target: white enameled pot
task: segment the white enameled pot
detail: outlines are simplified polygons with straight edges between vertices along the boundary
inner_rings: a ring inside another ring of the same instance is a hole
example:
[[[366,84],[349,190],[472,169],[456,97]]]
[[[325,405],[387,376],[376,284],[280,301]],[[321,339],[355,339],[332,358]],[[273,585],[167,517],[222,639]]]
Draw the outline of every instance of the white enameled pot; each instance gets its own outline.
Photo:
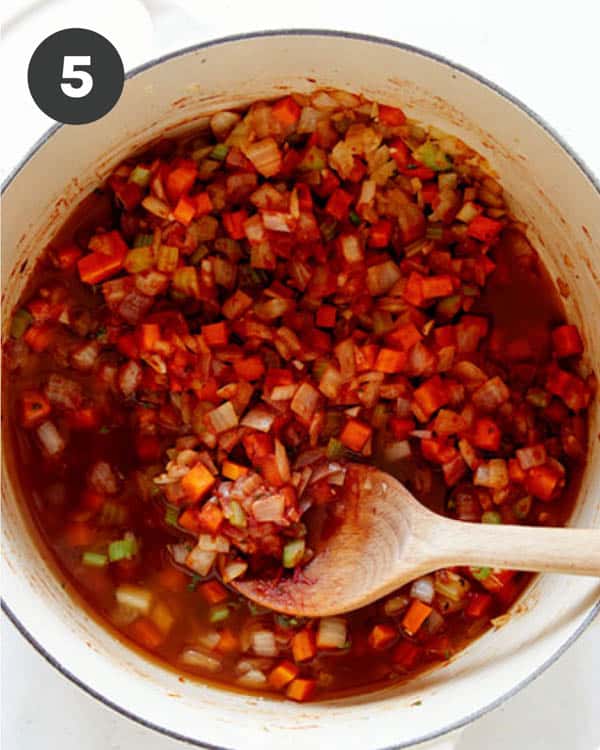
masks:
[[[44,137],[6,183],[3,201],[3,336],[9,316],[37,256],[76,204],[106,177],[122,158],[159,134],[176,134],[196,126],[214,111],[294,91],[308,92],[321,87],[346,89],[386,103],[399,105],[411,115],[457,136],[484,155],[497,172],[515,213],[530,225],[529,236],[562,291],[570,318],[579,325],[586,342],[585,369],[600,372],[600,191],[590,174],[558,138],[522,105],[478,76],[425,52],[390,41],[335,32],[295,31],[258,33],[201,44],[139,68],[128,76],[121,100],[112,112],[93,125],[56,127]],[[68,677],[107,704],[146,725],[205,747],[252,750],[270,750],[336,747],[346,750],[376,750],[407,746],[448,733],[502,702],[556,659],[600,610],[600,585],[596,580],[556,575],[539,576],[517,604],[506,624],[477,640],[445,666],[398,687],[362,697],[303,705],[233,693],[191,681],[180,682],[177,675],[125,646],[83,610],[63,587],[36,544],[12,478],[10,449],[5,440],[3,474],[2,578],[4,605],[8,615],[29,641]],[[591,409],[590,454],[572,525],[600,528],[600,469],[599,412],[596,400]]]

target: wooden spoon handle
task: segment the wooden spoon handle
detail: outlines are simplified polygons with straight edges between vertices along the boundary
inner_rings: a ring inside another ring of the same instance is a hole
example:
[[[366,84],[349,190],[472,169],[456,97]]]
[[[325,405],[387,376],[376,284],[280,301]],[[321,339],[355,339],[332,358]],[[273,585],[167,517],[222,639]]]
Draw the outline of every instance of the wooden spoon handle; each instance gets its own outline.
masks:
[[[464,565],[485,566],[539,572],[558,572],[581,575],[600,576],[600,529],[554,528],[527,527],[516,525],[475,524],[441,519],[436,525],[435,536],[431,537],[430,544],[438,547],[440,567],[451,565]]]

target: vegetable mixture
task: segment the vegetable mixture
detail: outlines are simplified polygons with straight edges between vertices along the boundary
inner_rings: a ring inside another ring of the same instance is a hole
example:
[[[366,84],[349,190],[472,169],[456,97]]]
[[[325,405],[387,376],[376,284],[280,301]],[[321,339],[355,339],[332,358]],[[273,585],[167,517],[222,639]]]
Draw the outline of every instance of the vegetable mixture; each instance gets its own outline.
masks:
[[[372,462],[399,477],[429,507],[467,522],[559,525],[567,520],[586,452],[586,413],[595,379],[578,374],[583,344],[576,327],[568,323],[521,225],[510,216],[500,186],[480,156],[454,137],[408,120],[402,111],[338,91],[321,91],[213,115],[208,131],[177,141],[162,141],[118,166],[102,188],[92,195],[46,251],[13,318],[8,352],[8,407],[24,497],[62,569],[93,609],[135,643],[181,670],[245,689],[284,694],[297,702],[379,687],[451,656],[509,608],[531,577],[524,573],[490,568],[450,568],[421,578],[385,599],[346,616],[306,619],[283,616],[256,606],[235,593],[231,583],[245,576],[301,576],[315,539],[341,516],[347,461]]]

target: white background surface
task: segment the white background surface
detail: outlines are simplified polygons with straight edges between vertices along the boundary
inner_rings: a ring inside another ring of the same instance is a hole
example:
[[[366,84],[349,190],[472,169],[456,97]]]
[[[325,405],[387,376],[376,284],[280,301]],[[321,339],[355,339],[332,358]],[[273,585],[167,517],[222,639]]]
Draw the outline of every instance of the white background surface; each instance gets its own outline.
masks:
[[[82,26],[102,32],[118,47],[127,69],[164,52],[227,34],[270,28],[335,28],[386,36],[432,50],[472,69],[507,89],[550,123],[596,174],[600,176],[600,117],[598,35],[600,8],[598,0],[485,2],[481,0],[384,1],[314,0],[267,2],[263,0],[101,0],[4,0],[0,13],[3,29],[0,64],[2,72],[3,108],[0,170],[4,178],[51,123],[35,106],[27,91],[26,74],[28,61],[37,44],[52,32],[69,26]],[[155,734],[108,710],[61,677],[19,636],[4,616],[2,622],[2,748],[8,750],[59,748],[63,750],[175,750],[185,746]],[[540,678],[501,707],[468,727],[458,742],[457,750],[596,750],[600,749],[600,621],[596,621],[571,649]]]

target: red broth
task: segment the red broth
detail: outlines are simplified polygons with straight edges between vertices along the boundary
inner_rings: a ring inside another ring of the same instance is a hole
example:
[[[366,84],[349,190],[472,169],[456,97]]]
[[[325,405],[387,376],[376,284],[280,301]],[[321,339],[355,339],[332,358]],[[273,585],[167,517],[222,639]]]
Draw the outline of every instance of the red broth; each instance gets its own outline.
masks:
[[[377,689],[451,657],[512,605],[532,577],[523,572],[458,567],[436,572],[372,605],[342,617],[305,620],[262,610],[235,593],[230,584],[240,575],[297,575],[310,558],[310,537],[335,522],[347,459],[370,461],[395,474],[431,509],[470,522],[562,525],[569,517],[586,457],[586,410],[594,384],[575,374],[582,345],[533,249],[506,210],[500,187],[465,145],[408,122],[400,109],[373,106],[349,95],[320,93],[311,101],[299,96],[216,118],[212,134],[158,146],[123,165],[84,203],[51,244],[37,266],[13,320],[12,337],[5,349],[11,384],[4,396],[23,500],[63,574],[102,621],[174,669],[240,689],[283,694],[300,701]]]

